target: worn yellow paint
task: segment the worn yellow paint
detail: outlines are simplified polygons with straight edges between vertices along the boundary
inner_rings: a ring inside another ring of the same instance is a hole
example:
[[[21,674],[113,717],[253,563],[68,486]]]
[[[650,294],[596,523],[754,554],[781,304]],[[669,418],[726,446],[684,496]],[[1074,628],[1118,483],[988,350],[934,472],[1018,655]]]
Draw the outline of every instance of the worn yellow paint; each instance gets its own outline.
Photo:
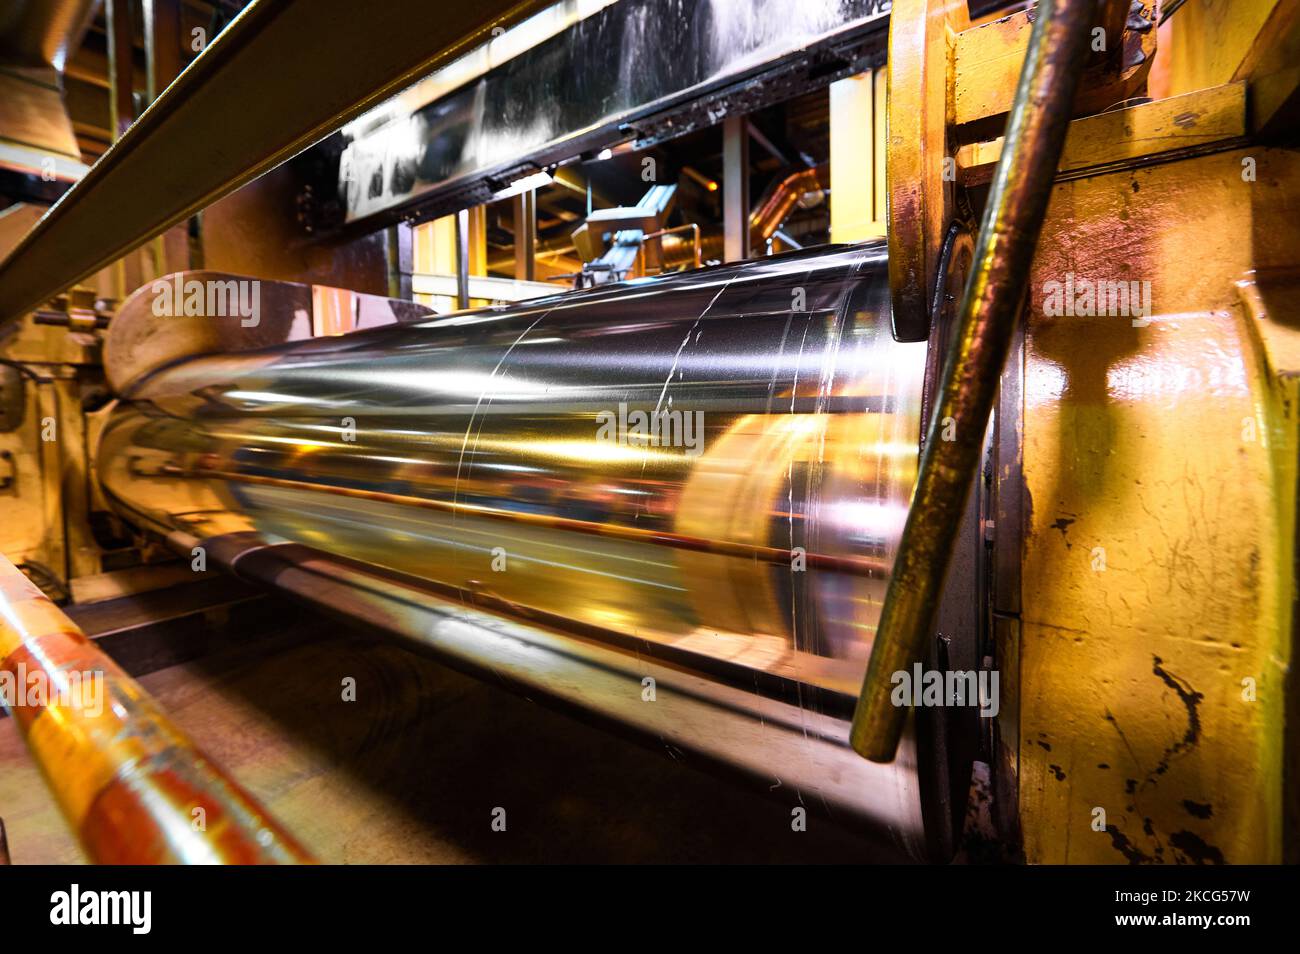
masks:
[[[1290,661],[1297,441],[1295,387],[1271,370],[1236,283],[1252,269],[1295,264],[1300,248],[1300,157],[1294,151],[1253,149],[1257,178],[1243,178],[1243,150],[1057,184],[1030,288],[1024,400],[1024,479],[1028,497],[1022,580],[1020,807],[1027,859],[1032,862],[1275,862],[1282,858],[1283,681]],[[1093,280],[1150,282],[1153,316],[1135,326],[1131,317],[1054,317],[1044,314],[1045,282],[1063,282],[1068,274]],[[1096,810],[1104,810],[1106,831],[1093,830]],[[1244,679],[1254,680],[1256,700],[1245,698]]]
[[[1300,82],[1300,0],[1280,0],[1260,30],[1259,36],[1267,40],[1253,45],[1234,73],[1234,79],[1249,82],[1251,91],[1251,117],[1253,129],[1271,137],[1295,123],[1295,107],[1289,105]]]
[[[1238,82],[1074,120],[1070,125],[1059,165],[1060,172],[1072,172],[1177,151],[1201,148],[1214,143],[1239,139],[1247,134],[1245,83]],[[963,182],[968,184],[988,180],[1001,154],[1003,139],[974,143],[960,148],[957,159]]]
[[[1000,127],[1000,117],[1010,110],[1033,27],[1033,12],[1032,8],[961,30],[953,38],[949,84],[952,92],[948,102],[947,124],[956,128],[958,138],[972,141],[983,137],[982,131]],[[1113,66],[1102,72],[1095,61],[1075,100],[1074,111],[1077,116],[1098,113],[1143,91],[1156,53],[1156,30],[1147,30],[1132,34],[1141,46],[1143,56],[1130,58],[1130,65],[1122,70]],[[1218,82],[1225,83],[1231,80],[1229,75]]]
[[[955,36],[953,54],[953,94],[950,99],[948,121],[950,125],[960,125],[989,116],[1005,113],[1009,108],[1021,71],[1033,21],[1024,11],[961,31]]]
[[[886,174],[886,161],[888,134],[887,123],[888,71],[883,69],[873,71],[873,142],[872,155],[873,177],[873,213],[875,220],[879,222],[882,234],[888,213],[888,186]]]
[[[1168,46],[1159,53],[1168,71],[1168,94],[1179,94],[1225,83],[1235,78],[1239,67],[1250,54],[1273,9],[1279,5],[1277,0],[1187,0],[1168,22]]]
[[[412,232],[413,269],[418,273],[456,275],[455,216],[445,216],[417,225]],[[432,307],[441,312],[454,310],[457,306],[454,298],[421,294],[413,296],[417,302]]]

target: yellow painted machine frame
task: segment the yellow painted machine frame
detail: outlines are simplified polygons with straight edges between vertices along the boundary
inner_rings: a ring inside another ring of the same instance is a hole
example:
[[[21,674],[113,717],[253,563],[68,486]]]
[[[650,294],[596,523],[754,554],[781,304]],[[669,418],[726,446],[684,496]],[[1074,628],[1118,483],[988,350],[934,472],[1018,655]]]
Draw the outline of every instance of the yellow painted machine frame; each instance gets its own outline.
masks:
[[[1297,373],[1300,361],[1300,152],[1264,145],[1276,120],[1278,61],[1261,47],[1296,48],[1300,6],[1292,2],[1231,4],[1191,0],[1173,25],[1173,59],[1156,79],[1168,98],[1074,122],[1040,242],[1028,298],[1020,413],[1023,540],[1020,618],[1003,622],[1017,637],[1019,717],[1016,775],[1025,858],[1032,863],[1272,863],[1297,861],[1295,629],[1296,583]],[[1150,283],[1149,317],[1046,315],[1044,285],[1067,277]],[[1182,39],[1222,21],[1234,27],[1217,32],[1216,73]]]
[[[991,500],[993,665],[1011,688],[992,738],[994,792],[1002,831],[1034,863],[1272,863],[1296,859],[1296,694],[1291,664],[1295,638],[1297,443],[1295,365],[1300,334],[1300,155],[1295,148],[1300,78],[1300,2],[1191,0],[1161,28],[1157,3],[1106,0],[1096,5],[1092,51],[1065,138],[1024,297],[1023,319],[995,417]],[[993,177],[972,278],[961,305],[940,402],[958,386],[967,410],[998,384],[978,364],[1011,325],[994,329],[992,298],[971,304],[1010,263],[1032,226],[1005,228],[1020,200],[1008,201],[1007,170],[1026,162],[1024,145],[995,138],[1000,128],[1029,129],[1042,102],[1011,93],[1044,24],[1078,10],[1064,1],[973,25],[953,0],[899,0],[891,19],[888,157],[890,272],[896,334],[918,337],[941,318],[929,305],[944,236]],[[934,421],[853,728],[853,745],[868,758],[890,760],[901,721],[880,702],[880,681],[928,637],[933,606],[917,595],[947,568],[931,551],[950,534],[951,495],[973,480],[973,455],[942,448]],[[1177,54],[1155,70],[1157,41]],[[1208,30],[1215,33],[1213,57],[1200,48]]]
[[[1187,861],[1280,862],[1283,856],[1285,698],[1293,641],[1297,435],[1294,348],[1272,349],[1265,324],[1293,325],[1299,317],[1293,295],[1286,315],[1252,306],[1258,274],[1294,264],[1300,245],[1300,157],[1292,150],[1246,147],[1175,162],[1078,179],[1057,185],[1035,267],[1024,359],[1023,420],[1024,541],[1018,683],[1021,687],[1019,792],[1026,858],[1035,862]],[[1041,287],[1068,274],[1100,280],[1150,281],[1152,312],[1149,318],[1046,316]]]

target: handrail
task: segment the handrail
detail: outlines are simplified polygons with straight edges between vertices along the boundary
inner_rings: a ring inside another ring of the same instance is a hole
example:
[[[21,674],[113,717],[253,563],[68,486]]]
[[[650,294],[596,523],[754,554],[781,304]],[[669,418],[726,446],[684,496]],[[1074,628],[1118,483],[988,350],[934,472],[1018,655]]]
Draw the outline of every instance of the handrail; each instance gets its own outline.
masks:
[[[642,245],[649,240],[684,231],[691,231],[693,235],[693,267],[699,269],[702,264],[702,254],[701,231],[700,226],[693,222],[648,233],[642,236]]]
[[[923,656],[963,513],[979,464],[986,431],[999,380],[1020,315],[1030,271],[1055,176],[1098,9],[1097,0],[1040,0],[1006,131],[1004,147],[994,175],[958,317],[956,334],[946,359],[937,400],[928,427],[915,490],[892,571],[866,676],[853,718],[850,740],[855,751],[873,761],[892,762],[906,721],[907,709],[892,703],[893,673],[905,670]]]

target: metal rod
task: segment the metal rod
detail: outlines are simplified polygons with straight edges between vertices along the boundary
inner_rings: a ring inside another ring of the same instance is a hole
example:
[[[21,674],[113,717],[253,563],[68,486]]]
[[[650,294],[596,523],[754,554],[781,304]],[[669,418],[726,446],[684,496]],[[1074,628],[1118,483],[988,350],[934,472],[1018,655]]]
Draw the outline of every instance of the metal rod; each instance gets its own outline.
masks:
[[[1006,130],[1005,142],[984,212],[972,268],[960,308],[957,331],[945,364],[938,398],[930,420],[916,486],[888,587],[869,666],[855,712],[850,737],[854,750],[872,761],[892,761],[906,721],[907,708],[891,703],[892,676],[923,657],[956,536],[978,466],[993,400],[1022,306],[1038,238],[1046,211],[1097,9],[1096,0],[1041,0]]]
[[[472,4],[431,4],[424,0],[392,0],[364,6],[349,0],[254,0],[213,40],[72,189],[68,191],[0,265],[0,326],[22,315],[161,232],[268,171],[423,76],[491,39],[497,29],[511,26],[547,5],[546,0],[481,0]],[[116,76],[114,89],[126,99]]]
[[[698,223],[687,223],[687,224],[648,233],[642,236],[643,244],[648,241],[656,239],[661,239],[665,236],[677,234],[684,231],[692,231],[693,267],[700,268],[702,264],[702,253],[701,230]]]
[[[169,720],[153,700],[7,559],[0,555],[0,697],[53,792],[64,815],[91,860],[103,864],[200,863],[294,864],[312,862],[311,856],[253,798],[228,777]]]

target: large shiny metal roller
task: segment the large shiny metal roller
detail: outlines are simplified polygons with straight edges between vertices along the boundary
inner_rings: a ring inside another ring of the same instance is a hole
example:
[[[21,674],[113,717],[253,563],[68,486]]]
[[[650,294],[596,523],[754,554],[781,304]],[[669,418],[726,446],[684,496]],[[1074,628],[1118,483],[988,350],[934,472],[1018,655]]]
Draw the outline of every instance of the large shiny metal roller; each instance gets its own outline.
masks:
[[[119,384],[123,399],[103,429],[97,466],[104,491],[120,515],[185,547],[204,546],[216,562],[319,605],[400,633],[465,663],[657,735],[674,747],[699,750],[871,823],[912,854],[924,853],[915,759],[907,750],[892,766],[867,763],[847,748],[847,731],[916,472],[927,345],[895,342],[890,332],[885,250],[876,244],[771,259],[562,295],[511,307],[244,352],[193,357]],[[148,317],[110,329],[109,356],[145,322],[237,322],[239,318]]]

